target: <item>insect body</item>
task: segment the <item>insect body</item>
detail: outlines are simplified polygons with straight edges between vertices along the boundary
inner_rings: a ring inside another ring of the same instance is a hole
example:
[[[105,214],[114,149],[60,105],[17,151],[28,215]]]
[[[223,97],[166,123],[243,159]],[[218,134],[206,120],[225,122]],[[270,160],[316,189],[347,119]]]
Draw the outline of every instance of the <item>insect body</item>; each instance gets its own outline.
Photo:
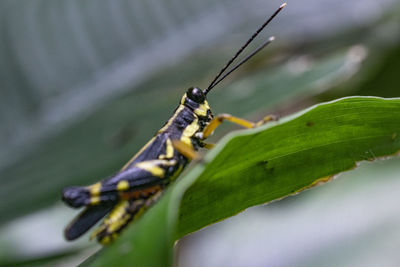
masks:
[[[271,38],[220,78],[220,77],[233,61],[255,37],[276,15],[286,4],[283,4],[257,31],[236,54],[221,71],[204,91],[198,88],[189,88],[182,98],[172,117],[166,123],[144,147],[118,172],[114,175],[90,186],[79,187],[68,187],[63,190],[62,200],[73,208],[86,207],[65,229],[65,236],[67,240],[73,240],[79,237],[106,215],[107,216],[99,227],[92,235],[102,244],[106,244],[113,240],[128,223],[139,216],[158,199],[166,186],[176,179],[183,169],[196,155],[196,151],[201,147],[209,148],[212,146],[203,142],[215,129],[222,121],[227,120],[245,127],[250,128],[260,125],[274,118],[268,116],[258,123],[254,123],[226,114],[219,115],[214,117],[206,98],[207,93],[230,73],[245,62],[274,39]]]
[[[75,239],[91,225],[86,224],[84,228],[78,227],[82,222],[92,218],[91,222],[95,221],[94,214],[98,219],[108,213],[115,204],[116,206],[95,234],[101,243],[105,243],[117,233],[140,211],[152,204],[164,187],[176,178],[189,161],[190,153],[203,145],[200,139],[196,137],[196,133],[201,133],[213,118],[210,108],[202,91],[197,88],[190,88],[183,97],[173,116],[168,121],[146,145],[116,174],[96,184],[86,187],[70,187],[65,189],[63,193],[63,200],[73,207],[88,206],[66,230],[65,234],[67,239]]]

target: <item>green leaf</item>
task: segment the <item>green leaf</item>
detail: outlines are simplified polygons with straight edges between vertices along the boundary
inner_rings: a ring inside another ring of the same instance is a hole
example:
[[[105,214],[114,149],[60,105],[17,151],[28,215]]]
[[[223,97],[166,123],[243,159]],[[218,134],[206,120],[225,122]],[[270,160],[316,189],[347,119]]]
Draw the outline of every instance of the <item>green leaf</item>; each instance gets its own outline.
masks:
[[[164,197],[137,222],[124,233],[118,240],[85,263],[94,266],[165,266],[172,263],[172,251],[175,240],[189,233],[233,215],[249,207],[279,199],[330,180],[336,174],[354,168],[360,161],[376,159],[380,157],[395,155],[400,149],[400,99],[387,99],[371,97],[350,97],[316,106],[275,123],[255,129],[235,132],[225,137],[218,146],[205,156],[203,163],[199,163],[188,173],[169,188]]]

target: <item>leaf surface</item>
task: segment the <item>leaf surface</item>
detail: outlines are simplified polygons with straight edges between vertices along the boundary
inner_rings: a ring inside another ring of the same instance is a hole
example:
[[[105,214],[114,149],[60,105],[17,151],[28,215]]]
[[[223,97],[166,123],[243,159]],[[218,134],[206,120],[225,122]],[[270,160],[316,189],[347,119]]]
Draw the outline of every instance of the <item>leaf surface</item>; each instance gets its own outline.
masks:
[[[184,235],[198,230],[210,224],[224,219],[252,206],[270,202],[282,198],[327,181],[337,174],[355,167],[357,162],[395,155],[400,149],[400,99],[387,99],[371,97],[350,97],[318,105],[272,124],[255,129],[234,132],[223,138],[216,148],[206,155],[203,162],[198,164],[190,171],[169,188],[164,197],[137,222],[130,227],[115,243],[101,251],[95,258],[85,262],[94,266],[107,266],[111,264],[122,266],[162,266],[172,264],[173,246],[174,242]]]

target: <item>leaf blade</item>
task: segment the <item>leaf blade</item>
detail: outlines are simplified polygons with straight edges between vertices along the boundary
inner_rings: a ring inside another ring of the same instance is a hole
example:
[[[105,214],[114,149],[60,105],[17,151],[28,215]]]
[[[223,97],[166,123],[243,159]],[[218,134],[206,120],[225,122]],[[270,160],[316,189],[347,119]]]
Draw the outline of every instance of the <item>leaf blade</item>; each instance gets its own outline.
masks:
[[[124,233],[121,238],[100,254],[92,266],[103,266],[110,263],[126,266],[134,262],[138,266],[145,264],[152,266],[160,266],[171,265],[173,242],[186,234],[233,215],[249,207],[280,199],[329,180],[332,176],[355,167],[358,162],[396,154],[400,149],[400,99],[386,99],[371,97],[350,97],[318,105],[287,118],[274,125],[268,125],[255,129],[232,133],[224,138],[204,159],[205,164],[198,164],[184,177],[171,186],[160,202]],[[129,243],[131,248],[135,248],[134,252],[121,249]],[[139,246],[146,238],[152,240],[145,246]],[[150,229],[146,224],[153,225]],[[333,132],[332,126],[337,126]]]

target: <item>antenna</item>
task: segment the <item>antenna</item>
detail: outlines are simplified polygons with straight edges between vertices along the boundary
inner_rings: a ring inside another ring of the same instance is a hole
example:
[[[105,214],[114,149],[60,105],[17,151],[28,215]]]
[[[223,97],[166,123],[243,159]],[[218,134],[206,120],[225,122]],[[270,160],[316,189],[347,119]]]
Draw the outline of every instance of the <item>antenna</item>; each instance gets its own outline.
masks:
[[[243,51],[254,39],[273,19],[286,5],[286,3],[283,3],[257,30],[246,42],[236,53],[227,63],[220,71],[210,84],[203,92],[206,95],[215,85],[221,81],[232,72],[266,46],[273,41],[273,37],[269,38],[269,40],[262,45],[252,53],[240,62],[226,74],[220,79],[219,79],[224,72]]]
[[[256,54],[264,48],[269,44],[275,40],[275,38],[276,37],[272,36],[270,38],[255,50],[249,55],[247,56],[243,59],[236,65],[219,79],[216,81],[210,86],[206,89],[209,91],[219,83],[223,80],[231,73],[239,67],[246,62]]]

